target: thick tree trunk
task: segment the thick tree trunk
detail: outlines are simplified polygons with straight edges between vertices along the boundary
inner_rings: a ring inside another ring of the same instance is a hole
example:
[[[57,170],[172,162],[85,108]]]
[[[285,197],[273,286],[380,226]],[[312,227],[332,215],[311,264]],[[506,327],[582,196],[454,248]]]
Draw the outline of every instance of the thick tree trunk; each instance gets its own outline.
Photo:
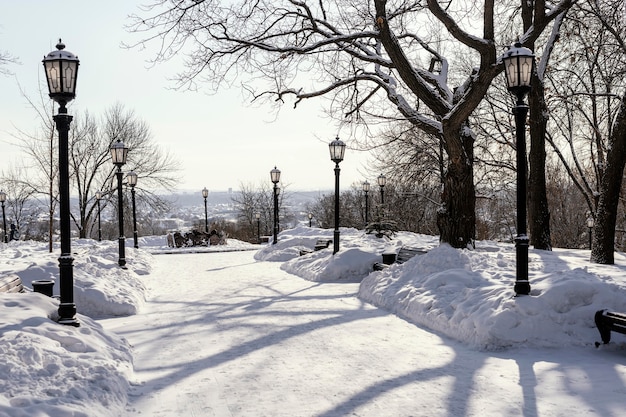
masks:
[[[529,96],[530,118],[530,141],[529,164],[528,193],[528,220],[530,236],[530,243],[535,249],[551,250],[550,217],[546,186],[545,167],[546,154],[545,149],[545,138],[547,122],[547,116],[548,112],[545,103],[543,84],[536,74],[533,74],[533,88]]]
[[[437,222],[440,234],[440,240],[456,248],[474,247],[476,218],[475,211],[475,189],[473,181],[473,146],[474,140],[468,129],[461,129],[460,140],[462,151],[458,153],[449,151],[448,167],[445,177],[442,198],[442,206],[438,213]]]
[[[606,168],[601,178],[600,193],[593,236],[593,242],[591,254],[591,262],[603,264],[614,264],[614,245],[617,211],[626,157],[626,94],[622,100],[609,140],[607,157]]]

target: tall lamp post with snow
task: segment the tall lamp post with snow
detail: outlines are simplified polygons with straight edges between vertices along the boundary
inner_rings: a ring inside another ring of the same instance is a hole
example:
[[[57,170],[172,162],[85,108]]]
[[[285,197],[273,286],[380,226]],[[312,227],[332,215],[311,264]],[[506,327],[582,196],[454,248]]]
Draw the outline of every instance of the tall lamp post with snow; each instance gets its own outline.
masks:
[[[335,198],[334,211],[335,209],[334,218],[334,239],[333,255],[339,251],[339,239],[340,235],[339,226],[339,201],[340,169],[339,164],[344,158],[346,144],[338,138],[338,137],[329,144],[330,158],[335,164],[334,173],[335,171]]]
[[[273,244],[277,244],[278,226],[278,182],[280,181],[281,171],[276,168],[276,167],[270,171],[271,181],[274,185],[273,186],[273,198],[274,202],[273,217]]]
[[[101,205],[102,193],[101,191],[97,191],[95,195],[97,201],[98,211],[98,241],[101,241],[101,234],[102,236],[101,229]]]
[[[516,126],[517,191],[517,235],[515,239],[516,255],[516,279],[514,289],[516,295],[529,295],[531,290],[528,277],[528,254],[529,242],[526,225],[526,187],[527,167],[525,133],[525,124],[529,107],[524,103],[525,96],[531,91],[531,78],[534,65],[534,56],[531,50],[516,42],[502,57],[508,90],[516,96],[516,104],[513,110]]]
[[[369,222],[369,198],[370,184],[368,181],[364,181],[362,185],[362,189],[364,193],[365,197],[365,221],[366,227]]]
[[[70,210],[69,165],[68,149],[69,145],[68,132],[73,117],[67,114],[66,104],[74,99],[79,61],[75,55],[68,51],[64,50],[65,46],[60,39],[55,51],[50,52],[44,57],[43,62],[50,98],[59,104],[58,114],[53,117],[59,137],[58,169],[59,181],[60,238],[61,252],[59,259],[59,286],[60,302],[58,310],[59,318],[58,323],[79,327],[79,323],[76,317],[76,307],[74,303],[73,260],[71,249]]]
[[[123,179],[122,166],[126,164],[128,149],[120,139],[111,146],[112,163],[117,167],[116,177],[117,175],[118,201],[118,224],[119,236],[118,240],[119,244],[119,254],[118,265],[125,269],[126,260],[125,262],[125,247],[124,224],[123,201],[122,187],[123,183]]]
[[[202,191],[202,195],[204,199],[205,217],[205,233],[208,233],[208,219],[207,204],[207,200],[209,192],[207,188],[205,186]]]
[[[3,241],[4,243],[8,243],[8,238],[6,226],[5,206],[5,202],[7,197],[6,193],[4,191],[0,190],[0,202],[2,207],[3,225]]]
[[[136,208],[135,187],[137,184],[138,179],[138,175],[133,171],[132,171],[127,174],[127,180],[128,184],[131,188],[132,204],[133,224],[133,228],[134,248],[137,249],[138,247],[138,235],[136,217]]]

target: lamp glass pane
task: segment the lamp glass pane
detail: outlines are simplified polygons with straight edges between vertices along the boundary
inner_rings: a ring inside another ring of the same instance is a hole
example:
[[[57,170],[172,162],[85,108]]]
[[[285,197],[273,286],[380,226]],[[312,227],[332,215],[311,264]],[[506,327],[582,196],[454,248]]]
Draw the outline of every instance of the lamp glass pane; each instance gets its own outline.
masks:
[[[513,87],[517,85],[517,68],[515,64],[516,58],[510,58],[505,61],[506,69],[505,74],[506,72],[506,78],[508,87]]]
[[[61,73],[62,77],[61,81],[62,87],[62,92],[66,93],[75,94],[76,77],[78,62],[76,61],[61,61],[62,72]]]
[[[520,65],[520,76],[519,85],[526,86],[531,86],[532,62],[532,57],[519,57]]]
[[[62,91],[61,86],[61,80],[60,73],[61,75],[60,66],[60,62],[57,60],[50,60],[45,62],[46,77],[50,94],[59,93]]]

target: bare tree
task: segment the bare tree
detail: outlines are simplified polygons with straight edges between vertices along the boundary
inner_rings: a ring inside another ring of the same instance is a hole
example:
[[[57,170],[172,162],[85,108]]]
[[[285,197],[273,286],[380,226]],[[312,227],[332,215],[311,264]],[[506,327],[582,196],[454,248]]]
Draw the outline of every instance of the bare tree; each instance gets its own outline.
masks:
[[[116,169],[111,162],[110,146],[119,139],[129,148],[127,167],[128,171],[134,170],[140,178],[136,190],[138,200],[149,200],[151,205],[156,208],[166,203],[159,196],[150,190],[158,189],[171,190],[177,181],[173,175],[177,170],[175,161],[167,154],[163,153],[153,141],[149,126],[131,110],[127,110],[119,103],[109,108],[99,122],[87,112],[77,115],[71,129],[70,146],[70,162],[72,175],[78,195],[79,215],[73,218],[82,238],[87,237],[97,211],[97,201],[94,194],[100,190],[105,198],[116,192],[115,174]],[[110,199],[106,198],[102,200],[105,204]]]
[[[625,104],[626,90],[623,81],[626,71],[626,28],[623,17],[623,2],[586,0],[572,9],[561,36],[562,49],[549,74],[550,87],[549,102],[552,109],[550,142],[584,200],[588,213],[595,214],[594,240],[591,261],[601,263],[614,263],[615,233],[621,187],[626,155],[626,108]]]
[[[240,228],[240,233],[249,239],[257,234],[257,224],[256,213],[260,215],[259,221],[260,233],[267,235],[273,233],[273,211],[274,207],[273,198],[273,187],[270,187],[266,181],[259,184],[240,184],[239,192],[233,195],[231,199],[238,207],[238,220]],[[293,216],[288,207],[289,194],[286,190],[287,186],[280,183],[281,189],[278,200],[279,219],[283,225],[290,220]]]
[[[502,70],[499,59],[503,43],[495,38],[494,25],[495,1],[487,0],[480,6],[470,2],[449,3],[444,6],[435,0],[401,2],[378,0],[372,2],[279,0],[224,2],[213,0],[199,0],[194,2],[176,1],[172,2],[156,1],[145,10],[145,16],[135,16],[131,31],[142,33],[146,36],[139,44],[154,41],[162,46],[154,61],[167,60],[181,51],[188,52],[187,70],[178,76],[179,86],[193,88],[196,82],[206,82],[214,90],[244,73],[250,74],[250,79],[242,81],[254,99],[268,98],[279,104],[293,96],[296,105],[302,100],[323,96],[332,98],[330,112],[349,122],[368,123],[377,120],[406,120],[418,128],[442,141],[447,156],[442,207],[437,213],[441,239],[457,247],[466,247],[475,237],[475,200],[473,178],[473,156],[474,134],[468,124],[469,117],[480,102],[492,80]],[[462,77],[451,78],[450,61],[444,54],[440,39],[424,28],[423,22],[429,19],[436,21],[448,40],[464,49],[475,63]],[[533,26],[523,36],[522,43],[531,44],[551,21],[572,4],[574,0],[562,0],[557,2],[535,1]],[[481,35],[472,27],[477,13],[481,19]],[[437,71],[429,64],[434,61],[439,63]]]
[[[38,197],[47,199],[48,221],[48,248],[51,253],[53,249],[54,223],[54,215],[58,202],[57,198],[58,194],[57,180],[58,166],[57,138],[55,124],[53,120],[54,108],[53,102],[46,96],[42,86],[39,91],[36,103],[22,91],[22,95],[36,115],[40,125],[33,131],[29,131],[18,128],[12,135],[15,140],[15,145],[19,147],[25,152],[26,156],[22,162],[24,169],[24,178],[37,192]]]

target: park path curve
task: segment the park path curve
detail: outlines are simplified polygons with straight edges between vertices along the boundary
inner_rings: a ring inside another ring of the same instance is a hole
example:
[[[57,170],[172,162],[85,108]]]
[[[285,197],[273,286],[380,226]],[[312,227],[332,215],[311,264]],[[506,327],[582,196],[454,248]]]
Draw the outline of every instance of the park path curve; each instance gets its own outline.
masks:
[[[555,361],[548,353],[539,351],[496,354],[476,351],[433,334],[359,300],[356,296],[358,283],[312,283],[282,271],[278,262],[256,262],[253,257],[254,252],[157,255],[152,273],[145,277],[150,293],[145,308],[135,316],[101,320],[103,326],[127,338],[134,351],[135,379],[131,388],[127,416],[162,417],[328,417],[359,416],[363,417],[438,416],[536,416],[577,415],[585,401],[575,396],[566,404],[539,403],[536,396],[545,389],[554,390],[551,380],[539,381],[536,373],[550,373]]]

